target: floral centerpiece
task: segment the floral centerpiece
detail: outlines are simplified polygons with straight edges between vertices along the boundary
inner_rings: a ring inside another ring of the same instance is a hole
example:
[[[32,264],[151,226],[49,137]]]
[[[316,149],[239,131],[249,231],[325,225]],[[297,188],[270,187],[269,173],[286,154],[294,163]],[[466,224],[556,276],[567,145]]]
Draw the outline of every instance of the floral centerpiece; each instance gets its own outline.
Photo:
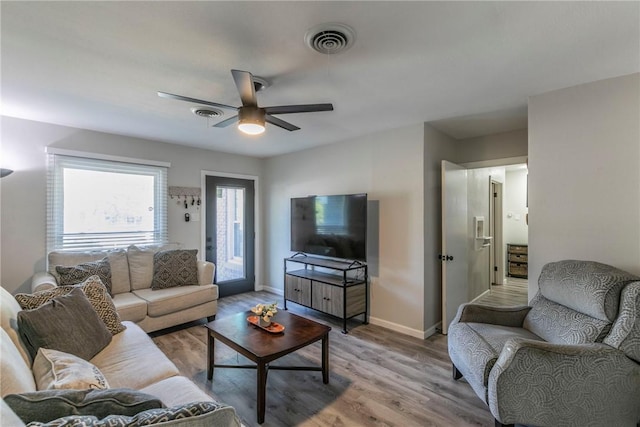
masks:
[[[251,308],[251,311],[259,316],[261,326],[269,326],[271,323],[271,319],[277,312],[277,302],[270,304],[258,304],[254,307]]]

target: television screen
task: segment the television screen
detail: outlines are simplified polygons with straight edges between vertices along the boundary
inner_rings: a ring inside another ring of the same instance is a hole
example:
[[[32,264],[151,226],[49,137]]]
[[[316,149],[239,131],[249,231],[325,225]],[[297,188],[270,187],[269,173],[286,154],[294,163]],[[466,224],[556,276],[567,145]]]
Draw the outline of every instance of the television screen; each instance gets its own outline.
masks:
[[[346,195],[314,196],[291,199],[291,251],[344,259],[366,261],[367,203],[367,194]]]

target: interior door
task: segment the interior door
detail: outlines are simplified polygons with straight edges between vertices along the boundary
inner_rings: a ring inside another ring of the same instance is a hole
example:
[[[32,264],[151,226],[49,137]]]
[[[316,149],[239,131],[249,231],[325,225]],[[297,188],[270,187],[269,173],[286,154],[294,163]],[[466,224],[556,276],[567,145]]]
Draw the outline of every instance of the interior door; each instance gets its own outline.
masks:
[[[253,291],[255,287],[254,218],[254,181],[242,179],[216,176],[206,176],[206,260],[216,264],[214,283],[218,285],[220,297],[246,292]]]
[[[458,308],[462,304],[468,302],[468,244],[467,171],[465,167],[446,161],[442,161],[442,251],[440,256],[442,269],[441,273],[442,281],[442,334],[447,334],[449,325],[455,316]]]

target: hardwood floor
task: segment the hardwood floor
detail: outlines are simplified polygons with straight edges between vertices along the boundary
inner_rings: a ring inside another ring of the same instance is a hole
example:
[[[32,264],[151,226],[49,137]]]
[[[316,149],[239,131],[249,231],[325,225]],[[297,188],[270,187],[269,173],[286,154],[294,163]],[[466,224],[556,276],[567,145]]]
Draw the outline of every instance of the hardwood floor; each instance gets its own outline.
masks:
[[[528,290],[528,280],[519,278],[507,277],[504,285],[492,285],[489,293],[483,296],[475,302],[492,306],[510,306],[527,305],[528,300],[527,296]]]
[[[374,325],[362,325],[357,318],[349,321],[349,334],[342,334],[339,320],[291,303],[289,307],[290,311],[331,326],[330,339],[330,384],[322,384],[321,372],[271,370],[268,376],[265,427],[284,426],[334,426],[338,427],[363,426],[493,426],[494,420],[485,404],[479,399],[465,380],[453,381],[451,374],[451,364],[448,356],[446,336],[437,334],[424,340],[414,338]],[[233,406],[246,426],[256,426],[256,371],[247,369],[215,369],[212,383],[206,380],[206,330],[202,322],[151,334],[154,341],[176,364],[182,375],[187,376],[212,397]],[[220,299],[217,319],[246,310],[257,303],[278,301],[279,307],[283,307],[283,300],[281,296],[265,292],[252,292]],[[320,364],[321,348],[318,342],[274,362],[292,365]],[[215,349],[217,363],[251,363],[223,344],[218,344]],[[494,302],[516,298],[513,289],[502,288],[491,292]],[[513,295],[498,298],[499,293],[509,293]]]

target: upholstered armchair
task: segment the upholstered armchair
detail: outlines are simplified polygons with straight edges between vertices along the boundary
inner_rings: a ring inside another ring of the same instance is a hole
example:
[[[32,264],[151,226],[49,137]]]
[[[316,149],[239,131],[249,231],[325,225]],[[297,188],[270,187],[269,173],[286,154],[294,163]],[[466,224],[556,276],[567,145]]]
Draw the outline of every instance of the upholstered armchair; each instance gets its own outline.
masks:
[[[565,260],[544,265],[539,280],[539,291],[528,306],[509,308],[495,308],[473,304],[462,305],[449,329],[448,344],[454,379],[465,378],[475,392],[489,407],[497,426],[519,424],[541,426],[635,426],[640,424],[640,278],[610,266],[590,261]]]

